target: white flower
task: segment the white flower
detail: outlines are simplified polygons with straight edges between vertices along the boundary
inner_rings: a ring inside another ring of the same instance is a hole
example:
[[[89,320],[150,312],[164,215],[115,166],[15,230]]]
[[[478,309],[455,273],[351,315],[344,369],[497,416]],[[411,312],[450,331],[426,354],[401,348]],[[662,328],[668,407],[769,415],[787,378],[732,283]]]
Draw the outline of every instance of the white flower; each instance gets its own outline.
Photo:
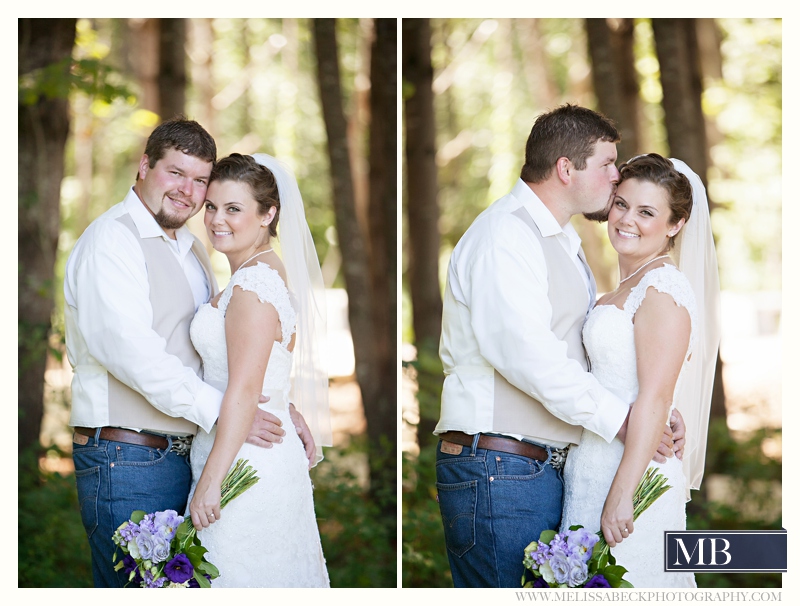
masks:
[[[548,584],[552,583],[556,580],[552,569],[549,562],[546,562],[539,566],[539,571],[544,579]]]

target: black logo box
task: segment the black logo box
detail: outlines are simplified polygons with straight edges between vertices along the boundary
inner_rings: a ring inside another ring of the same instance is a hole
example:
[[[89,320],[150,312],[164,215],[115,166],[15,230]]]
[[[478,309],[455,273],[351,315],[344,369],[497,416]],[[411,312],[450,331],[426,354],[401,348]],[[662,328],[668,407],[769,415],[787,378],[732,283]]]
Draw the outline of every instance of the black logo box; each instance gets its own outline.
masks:
[[[787,531],[783,529],[754,531],[744,530],[720,531],[713,530],[695,531],[665,531],[665,571],[698,572],[708,573],[771,572],[787,572]]]

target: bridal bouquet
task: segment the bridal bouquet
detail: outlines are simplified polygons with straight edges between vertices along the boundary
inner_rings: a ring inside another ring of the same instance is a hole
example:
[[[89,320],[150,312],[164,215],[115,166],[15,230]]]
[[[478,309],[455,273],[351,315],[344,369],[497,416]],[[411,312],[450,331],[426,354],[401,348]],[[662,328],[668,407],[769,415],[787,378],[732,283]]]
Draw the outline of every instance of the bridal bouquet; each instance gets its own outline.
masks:
[[[204,557],[207,551],[201,544],[191,520],[179,515],[173,509],[151,513],[135,510],[128,521],[119,526],[111,538],[125,555],[115,566],[116,571],[122,570],[128,575],[129,581],[143,588],[160,588],[211,587],[211,580],[219,576],[219,570]],[[259,480],[254,471],[244,459],[239,459],[223,481],[221,488],[221,508],[243,493]],[[118,560],[116,550],[112,561]]]
[[[534,579],[527,583],[523,572],[522,587],[541,588],[549,587],[626,588],[634,587],[623,577],[627,569],[617,564],[601,531],[594,534],[579,525],[574,525],[561,535],[553,530],[543,530],[538,540],[531,543],[524,550],[523,566],[533,573]],[[634,521],[663,494],[671,488],[662,474],[651,467],[647,471],[638,485],[633,498],[634,512]]]

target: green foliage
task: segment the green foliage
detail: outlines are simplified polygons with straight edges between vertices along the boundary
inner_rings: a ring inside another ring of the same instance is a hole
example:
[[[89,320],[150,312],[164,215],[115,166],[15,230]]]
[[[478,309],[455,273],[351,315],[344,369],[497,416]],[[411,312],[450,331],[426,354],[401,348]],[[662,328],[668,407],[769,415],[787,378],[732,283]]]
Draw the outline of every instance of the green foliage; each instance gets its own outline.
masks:
[[[700,493],[693,493],[693,499],[687,506],[687,528],[691,530],[762,530],[783,528],[781,516],[773,517],[769,512],[774,510],[775,488],[781,484],[782,466],[781,462],[766,456],[762,447],[763,441],[780,436],[782,430],[762,428],[743,440],[736,441],[727,430],[724,419],[712,421],[709,430],[709,451],[707,456],[705,481]],[[782,575],[777,573],[741,573],[737,574],[696,574],[698,587],[711,588],[741,587],[760,588],[782,587]],[[730,491],[724,502],[712,501],[707,498],[708,477],[713,474],[725,474]]]
[[[403,587],[421,587],[428,588],[453,586],[446,550],[441,516],[436,498],[435,460],[436,454],[436,444],[421,448],[420,455],[415,457],[404,452],[403,461],[403,516],[402,553]]]
[[[322,543],[332,587],[397,587],[396,559],[396,534],[394,524],[386,524],[381,511],[381,505],[370,498],[369,492],[362,487],[352,461],[363,457],[366,447],[365,440],[359,439],[350,447],[341,451],[326,450],[326,459],[311,472],[314,485],[314,500]]]
[[[81,520],[74,479],[72,476],[64,477],[57,473],[40,472],[37,460],[38,443],[36,450],[32,449],[19,456],[18,467],[18,587],[92,587],[92,581],[90,549]],[[60,456],[64,454],[53,448],[52,454]]]
[[[68,58],[19,76],[19,104],[24,105],[34,105],[43,97],[47,99],[65,99],[74,91],[79,91],[109,104],[119,97],[132,102],[136,99],[127,85],[121,83],[121,78],[115,69],[95,59],[80,59]]]

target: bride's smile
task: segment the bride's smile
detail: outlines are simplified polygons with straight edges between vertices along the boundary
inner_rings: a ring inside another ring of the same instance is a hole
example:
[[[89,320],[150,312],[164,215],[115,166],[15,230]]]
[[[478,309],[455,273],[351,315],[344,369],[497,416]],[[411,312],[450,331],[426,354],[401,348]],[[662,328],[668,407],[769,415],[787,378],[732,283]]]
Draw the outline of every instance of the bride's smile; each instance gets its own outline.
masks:
[[[259,214],[260,206],[253,196],[248,184],[230,180],[212,181],[209,186],[205,204],[204,222],[211,243],[214,248],[228,257],[234,267],[269,242],[268,226],[274,217],[274,207],[264,215]]]

